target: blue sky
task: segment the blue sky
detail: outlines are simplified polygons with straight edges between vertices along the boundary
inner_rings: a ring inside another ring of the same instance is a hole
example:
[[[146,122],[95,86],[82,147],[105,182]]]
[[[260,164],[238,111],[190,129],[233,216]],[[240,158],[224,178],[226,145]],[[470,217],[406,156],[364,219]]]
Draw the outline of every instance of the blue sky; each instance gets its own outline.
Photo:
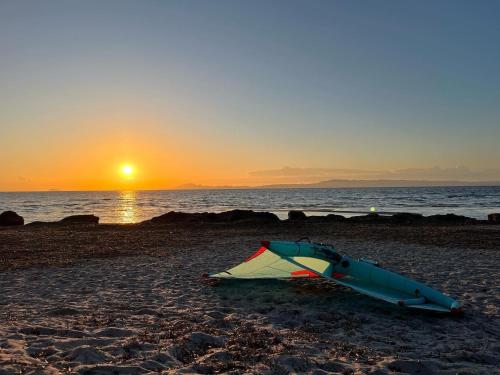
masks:
[[[0,147],[16,167],[4,172],[0,184],[9,185],[16,178],[47,178],[68,168],[57,162],[68,149],[85,151],[96,138],[129,145],[128,157],[144,159],[144,149],[134,155],[131,138],[172,150],[170,159],[179,161],[170,168],[184,181],[207,181],[206,170],[213,170],[214,182],[240,181],[252,171],[277,169],[287,166],[302,168],[346,168],[376,170],[465,166],[475,169],[496,168],[500,160],[500,73],[500,3],[495,1],[84,1],[4,1],[0,2]],[[42,176],[34,172],[33,155],[43,155],[48,149]]]

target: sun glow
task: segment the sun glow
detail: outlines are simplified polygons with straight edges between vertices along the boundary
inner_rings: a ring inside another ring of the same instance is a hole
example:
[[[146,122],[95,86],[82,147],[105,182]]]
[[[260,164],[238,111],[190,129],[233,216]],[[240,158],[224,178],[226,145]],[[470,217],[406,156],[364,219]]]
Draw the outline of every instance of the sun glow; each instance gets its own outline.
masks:
[[[126,164],[121,167],[121,173],[126,177],[130,177],[134,174],[134,170],[133,166],[129,165],[130,164]]]

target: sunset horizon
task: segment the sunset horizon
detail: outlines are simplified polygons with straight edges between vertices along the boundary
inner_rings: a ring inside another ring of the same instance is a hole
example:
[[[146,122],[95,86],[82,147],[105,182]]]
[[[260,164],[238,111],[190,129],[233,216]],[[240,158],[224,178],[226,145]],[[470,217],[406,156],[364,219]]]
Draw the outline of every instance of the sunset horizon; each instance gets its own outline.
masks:
[[[352,186],[357,187],[356,183],[387,182],[386,186],[400,187],[402,182],[408,182],[405,186],[437,186],[437,182],[454,186],[458,183],[465,183],[470,186],[487,184],[500,185],[500,171],[496,169],[484,170],[475,170],[462,166],[451,168],[434,167],[430,168],[409,168],[398,170],[367,170],[324,168],[303,168],[285,167],[273,170],[251,171],[245,176],[238,179],[222,178],[214,180],[186,180],[174,182],[153,182],[144,178],[140,170],[133,163],[122,163],[116,165],[114,175],[110,173],[111,178],[107,181],[103,180],[98,182],[86,181],[81,185],[77,184],[60,187],[48,187],[53,185],[35,185],[31,189],[17,188],[15,184],[11,189],[0,190],[0,192],[86,191],[168,190],[210,188],[216,189],[233,188],[271,187],[285,185],[291,188],[295,187],[299,188],[309,185],[313,185],[330,181],[339,181],[352,182]],[[21,186],[25,186],[31,182],[20,178]],[[393,186],[389,183],[394,180]]]
[[[0,148],[3,154],[0,169],[0,191],[64,190],[171,189],[183,184],[253,186],[281,183],[310,183],[328,179],[354,179],[393,178],[402,170],[423,171],[402,179],[437,179],[424,171],[439,168],[443,173],[442,180],[491,181],[500,180],[498,140],[500,136],[497,113],[500,82],[494,68],[500,52],[492,47],[499,36],[491,11],[462,1],[452,6],[456,11],[426,3],[400,4],[393,2],[360,6],[348,2],[320,3],[310,7],[300,1],[286,6],[278,2],[253,6],[248,3],[219,1],[212,5],[195,2],[111,2],[100,4],[92,1],[72,4],[63,1],[18,3],[7,1],[0,4],[0,46],[4,52],[0,81]],[[318,175],[277,175],[255,173],[286,168],[298,170],[332,170]],[[125,162],[135,165],[134,175],[126,178],[118,171]]]
[[[500,1],[433,0],[0,0],[0,374],[83,375],[224,374],[228,375],[343,374],[494,374],[500,369],[500,271]]]

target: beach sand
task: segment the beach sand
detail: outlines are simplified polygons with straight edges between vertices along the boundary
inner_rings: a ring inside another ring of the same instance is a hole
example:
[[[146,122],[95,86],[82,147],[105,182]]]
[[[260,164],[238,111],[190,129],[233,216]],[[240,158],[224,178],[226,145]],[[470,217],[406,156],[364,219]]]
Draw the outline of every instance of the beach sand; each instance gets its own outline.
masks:
[[[0,229],[0,374],[23,373],[137,374],[142,373],[303,373],[380,374],[397,373],[420,374],[500,374],[500,271],[500,226],[477,225],[452,227],[343,224],[280,224],[263,226],[185,225],[95,225],[79,226],[47,225]],[[200,276],[204,273],[223,270],[239,263],[258,248],[260,240],[286,239],[295,240],[306,235],[316,241],[333,243],[339,251],[356,257],[365,256],[380,261],[382,266],[429,284],[461,301],[466,312],[461,316],[444,316],[413,311],[372,299],[323,280],[209,282]]]

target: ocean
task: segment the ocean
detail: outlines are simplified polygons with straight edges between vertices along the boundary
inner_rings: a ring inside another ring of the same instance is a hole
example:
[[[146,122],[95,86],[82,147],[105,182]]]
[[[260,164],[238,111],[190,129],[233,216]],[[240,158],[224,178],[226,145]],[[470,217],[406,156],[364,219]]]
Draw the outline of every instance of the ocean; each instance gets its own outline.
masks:
[[[285,219],[289,210],[302,210],[311,215],[321,215],[333,212],[337,212],[346,216],[369,212],[373,206],[378,213],[407,212],[420,213],[426,215],[452,213],[481,219],[485,219],[489,213],[500,212],[500,186],[490,187],[436,187],[402,188],[343,188],[321,189],[250,189],[218,190],[172,190],[150,191],[86,191],[64,192],[0,192],[0,212],[11,209],[24,217],[25,222],[40,221],[56,221],[73,214],[96,214],[102,223],[130,223],[139,222],[170,211],[197,212],[217,212],[235,209],[248,209],[273,212]]]

